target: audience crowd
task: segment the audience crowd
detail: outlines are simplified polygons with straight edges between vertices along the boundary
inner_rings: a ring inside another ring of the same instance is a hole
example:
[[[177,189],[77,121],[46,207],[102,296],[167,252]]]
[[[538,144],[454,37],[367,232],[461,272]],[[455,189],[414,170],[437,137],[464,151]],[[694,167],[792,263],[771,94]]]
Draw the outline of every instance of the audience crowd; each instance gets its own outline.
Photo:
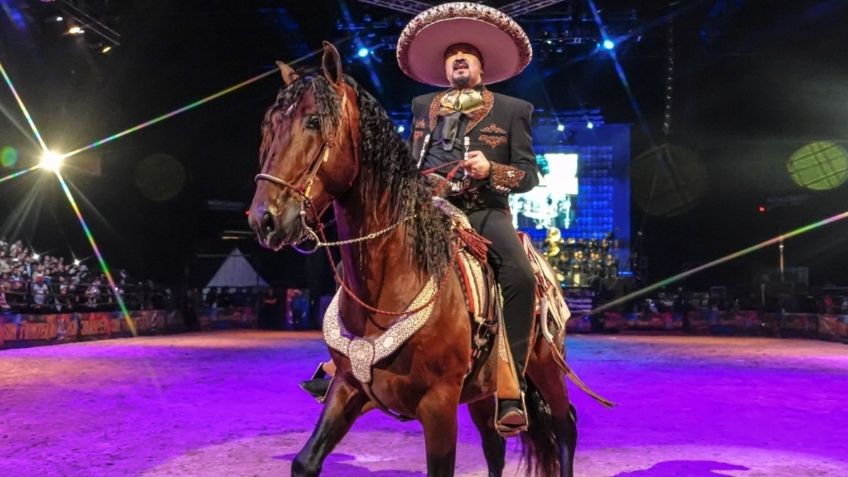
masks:
[[[0,313],[20,312],[33,313],[52,313],[72,311],[112,310],[116,307],[114,295],[111,291],[104,275],[97,270],[91,269],[82,261],[75,259],[71,260],[47,254],[39,254],[19,240],[10,243],[0,238]],[[134,291],[132,298],[136,303],[139,296],[138,292],[151,287],[143,285],[130,285],[127,272],[117,269],[113,276],[121,294],[126,294],[128,288]],[[125,301],[131,298],[125,295]]]

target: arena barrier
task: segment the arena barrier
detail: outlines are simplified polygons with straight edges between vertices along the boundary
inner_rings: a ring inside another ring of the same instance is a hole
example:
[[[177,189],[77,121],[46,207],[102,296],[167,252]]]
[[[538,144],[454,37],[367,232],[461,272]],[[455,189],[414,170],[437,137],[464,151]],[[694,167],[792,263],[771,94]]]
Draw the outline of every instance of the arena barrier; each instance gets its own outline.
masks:
[[[756,311],[725,311],[703,310],[686,313],[625,313],[609,312],[593,316],[585,316],[575,313],[568,323],[568,333],[591,333],[642,332],[710,335],[726,335],[811,338],[848,343],[848,315],[836,315],[789,313],[763,313]],[[17,347],[132,336],[119,312],[83,312],[76,313],[31,315],[23,314],[0,314],[0,349]],[[240,308],[204,309],[198,318],[200,329],[257,328],[257,316],[251,307]],[[139,334],[146,335],[186,331],[187,327],[181,313],[176,311],[150,310],[131,312]]]
[[[796,337],[848,342],[848,315],[838,315],[799,313],[765,313],[757,311],[732,311],[700,310],[686,313],[663,312],[659,313],[627,313],[607,312],[599,315],[585,316],[575,313],[568,323],[568,331],[574,333],[642,331],[653,332],[675,332],[702,335],[730,335],[751,336]]]
[[[89,312],[50,314],[0,314],[0,349],[16,347],[131,336],[130,328],[119,312],[96,312]],[[240,308],[203,309],[198,318],[200,329],[249,328],[256,328],[256,315],[251,307],[238,307]],[[179,332],[187,329],[182,313],[175,311],[153,310],[131,312],[138,334],[146,335]]]

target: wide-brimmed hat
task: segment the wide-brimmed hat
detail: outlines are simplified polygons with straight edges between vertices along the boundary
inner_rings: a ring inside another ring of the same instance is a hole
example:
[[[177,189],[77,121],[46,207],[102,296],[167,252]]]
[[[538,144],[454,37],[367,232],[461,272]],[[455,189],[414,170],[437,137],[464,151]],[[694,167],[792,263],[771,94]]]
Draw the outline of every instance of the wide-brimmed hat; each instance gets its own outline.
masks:
[[[524,31],[512,18],[496,9],[479,4],[464,2],[452,2],[433,7],[422,12],[410,21],[400,35],[396,52],[400,68],[408,76],[417,81],[435,86],[450,86],[444,70],[444,52],[452,45],[466,43],[475,47],[480,51],[484,65],[483,84],[490,84],[506,80],[520,74],[532,59],[532,49],[529,39]]]

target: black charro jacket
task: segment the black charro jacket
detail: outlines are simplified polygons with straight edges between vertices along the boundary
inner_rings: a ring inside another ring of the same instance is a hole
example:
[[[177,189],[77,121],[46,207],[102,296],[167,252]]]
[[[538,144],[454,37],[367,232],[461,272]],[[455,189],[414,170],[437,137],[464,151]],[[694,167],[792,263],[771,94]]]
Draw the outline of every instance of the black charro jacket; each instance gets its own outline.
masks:
[[[508,209],[508,194],[512,192],[521,193],[529,191],[537,185],[539,180],[538,168],[532,146],[530,123],[533,107],[530,103],[516,98],[491,92],[484,88],[482,92],[484,102],[482,107],[471,113],[465,134],[470,140],[470,151],[480,150],[491,163],[490,176],[487,181],[476,181],[469,190],[453,201],[467,212],[487,208]],[[412,155],[418,162],[426,136],[436,129],[441,99],[447,91],[417,96],[412,103],[413,127],[410,139]]]

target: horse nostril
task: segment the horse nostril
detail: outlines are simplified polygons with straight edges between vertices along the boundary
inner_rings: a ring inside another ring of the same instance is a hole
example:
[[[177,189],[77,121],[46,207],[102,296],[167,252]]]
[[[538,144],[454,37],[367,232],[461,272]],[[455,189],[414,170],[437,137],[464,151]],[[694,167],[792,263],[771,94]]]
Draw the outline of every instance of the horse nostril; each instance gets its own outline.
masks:
[[[275,228],[273,216],[267,211],[263,215],[262,225],[262,229],[265,234],[269,234],[273,232]]]

